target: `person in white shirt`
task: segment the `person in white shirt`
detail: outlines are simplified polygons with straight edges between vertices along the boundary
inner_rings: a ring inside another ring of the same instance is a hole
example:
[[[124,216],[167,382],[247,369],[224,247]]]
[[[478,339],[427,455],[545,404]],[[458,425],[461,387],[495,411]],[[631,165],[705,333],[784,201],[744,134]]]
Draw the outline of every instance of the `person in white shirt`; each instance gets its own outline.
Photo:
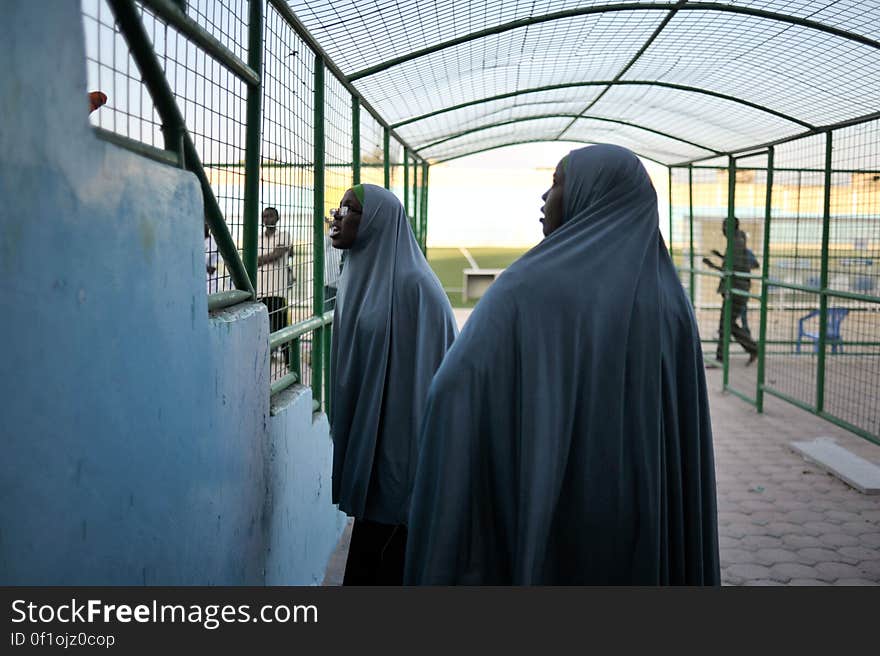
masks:
[[[334,309],[339,279],[341,274],[342,262],[344,252],[333,248],[329,234],[325,234],[324,241],[324,311]]]
[[[288,260],[292,250],[289,234],[276,228],[280,218],[277,208],[267,206],[262,213],[263,230],[260,236],[257,279],[257,299],[266,305],[269,313],[270,331],[273,333],[289,325],[287,306]],[[289,352],[285,347],[284,352],[285,362],[289,363]]]
[[[219,258],[219,251],[217,245],[209,231],[208,225],[206,222],[204,227],[205,241],[206,280],[207,286],[207,292],[209,295],[220,291]]]

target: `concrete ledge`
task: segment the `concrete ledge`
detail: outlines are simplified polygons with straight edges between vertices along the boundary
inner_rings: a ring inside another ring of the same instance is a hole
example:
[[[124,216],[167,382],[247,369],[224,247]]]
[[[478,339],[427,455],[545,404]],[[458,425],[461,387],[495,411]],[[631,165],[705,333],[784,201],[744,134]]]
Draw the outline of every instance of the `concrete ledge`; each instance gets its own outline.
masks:
[[[858,456],[838,445],[834,440],[827,438],[820,438],[807,442],[791,442],[790,445],[793,450],[809,461],[837,477],[863,494],[874,495],[880,494],[880,467]]]

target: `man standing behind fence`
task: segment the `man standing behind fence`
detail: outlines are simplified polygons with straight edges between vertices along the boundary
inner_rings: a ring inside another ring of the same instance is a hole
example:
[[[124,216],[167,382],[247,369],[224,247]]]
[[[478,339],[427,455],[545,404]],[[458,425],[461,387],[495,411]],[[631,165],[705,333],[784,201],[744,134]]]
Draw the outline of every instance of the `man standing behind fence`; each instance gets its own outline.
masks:
[[[724,298],[719,321],[718,342],[716,353],[716,360],[723,363],[723,344],[725,309],[728,301],[731,305],[730,318],[730,334],[749,354],[747,365],[755,361],[758,354],[758,348],[748,331],[737,323],[737,319],[742,315],[747,305],[748,297],[733,293],[727,298],[724,278],[722,276],[717,290]],[[732,263],[728,261],[727,257],[716,250],[711,251],[716,256],[722,258],[723,264],[719,266],[708,258],[703,258],[703,263],[707,266],[718,271],[731,271],[748,274],[751,268],[748,254],[746,234],[739,229],[739,220],[734,217],[735,227],[735,232],[732,255],[733,259]],[[751,286],[751,279],[733,275],[731,281],[731,290],[749,291]],[[722,223],[722,233],[727,239],[727,222]]]
[[[286,231],[276,229],[280,218],[277,208],[267,206],[262,213],[262,223],[264,228],[260,236],[257,282],[257,293],[259,300],[266,305],[269,313],[270,331],[274,333],[288,325],[287,297],[288,270],[287,266],[291,247],[290,237]],[[285,362],[288,362],[288,350],[284,348]]]

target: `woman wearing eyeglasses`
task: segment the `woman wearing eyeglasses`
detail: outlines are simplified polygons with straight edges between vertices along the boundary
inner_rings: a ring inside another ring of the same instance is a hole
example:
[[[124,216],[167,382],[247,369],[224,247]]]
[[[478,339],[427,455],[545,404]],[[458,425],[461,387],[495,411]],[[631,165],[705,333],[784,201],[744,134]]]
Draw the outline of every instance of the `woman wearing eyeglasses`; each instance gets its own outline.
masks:
[[[332,499],[355,520],[343,585],[392,585],[402,583],[408,509],[417,458],[417,439],[430,381],[457,333],[454,316],[444,290],[419,249],[400,201],[391,192],[375,185],[357,185],[344,194],[339,209],[332,212],[329,235],[334,248],[345,250],[345,261],[336,299],[331,348],[331,429],[334,445]]]

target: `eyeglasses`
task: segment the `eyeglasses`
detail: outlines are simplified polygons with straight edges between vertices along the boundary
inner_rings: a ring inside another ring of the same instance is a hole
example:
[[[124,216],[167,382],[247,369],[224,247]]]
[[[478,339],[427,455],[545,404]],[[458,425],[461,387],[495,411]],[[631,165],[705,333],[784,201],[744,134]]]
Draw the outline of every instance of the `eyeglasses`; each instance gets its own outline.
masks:
[[[341,220],[350,214],[360,214],[349,206],[342,206],[342,207],[329,210],[330,218],[325,218],[325,222],[329,224],[338,219]]]

